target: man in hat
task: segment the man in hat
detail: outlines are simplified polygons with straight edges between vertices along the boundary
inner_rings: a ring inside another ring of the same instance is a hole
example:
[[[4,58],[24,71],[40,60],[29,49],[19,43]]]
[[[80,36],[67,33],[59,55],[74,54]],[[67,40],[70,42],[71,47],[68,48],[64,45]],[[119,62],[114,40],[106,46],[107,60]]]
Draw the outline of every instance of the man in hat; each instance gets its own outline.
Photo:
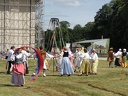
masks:
[[[107,60],[109,63],[109,67],[112,67],[113,69],[114,65],[114,55],[113,48],[110,48],[109,53],[108,51],[108,56]]]

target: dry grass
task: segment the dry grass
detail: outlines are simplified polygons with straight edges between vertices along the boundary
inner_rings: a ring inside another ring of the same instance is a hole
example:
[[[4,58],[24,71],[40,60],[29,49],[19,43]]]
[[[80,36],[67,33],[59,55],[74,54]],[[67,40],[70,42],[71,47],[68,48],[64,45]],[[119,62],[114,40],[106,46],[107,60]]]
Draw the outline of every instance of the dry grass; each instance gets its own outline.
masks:
[[[98,71],[98,75],[80,76],[77,75],[80,73],[76,73],[70,76],[65,76],[61,77],[59,76],[59,72],[53,72],[53,66],[51,62],[51,65],[50,70],[46,72],[47,76],[45,77],[42,76],[42,73],[34,82],[30,82],[28,79],[30,78],[35,66],[35,62],[37,62],[33,60],[29,60],[29,69],[30,71],[29,75],[25,76],[26,82],[25,86],[23,87],[14,87],[10,82],[11,75],[7,75],[6,73],[5,66],[5,61],[0,61],[0,96],[128,96],[128,68],[123,68],[119,67],[115,68],[108,68],[108,62],[102,60],[99,62]]]

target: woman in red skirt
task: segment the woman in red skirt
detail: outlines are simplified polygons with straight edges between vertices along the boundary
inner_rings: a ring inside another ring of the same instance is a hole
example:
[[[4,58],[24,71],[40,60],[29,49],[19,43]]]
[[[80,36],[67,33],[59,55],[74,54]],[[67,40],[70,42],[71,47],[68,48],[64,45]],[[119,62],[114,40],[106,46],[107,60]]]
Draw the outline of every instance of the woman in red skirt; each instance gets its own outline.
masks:
[[[23,50],[19,49],[16,54],[11,57],[11,58],[13,62],[12,73],[11,83],[15,85],[16,86],[23,86],[25,83],[24,72],[25,74],[25,62],[24,64],[25,59],[23,54],[20,52]]]

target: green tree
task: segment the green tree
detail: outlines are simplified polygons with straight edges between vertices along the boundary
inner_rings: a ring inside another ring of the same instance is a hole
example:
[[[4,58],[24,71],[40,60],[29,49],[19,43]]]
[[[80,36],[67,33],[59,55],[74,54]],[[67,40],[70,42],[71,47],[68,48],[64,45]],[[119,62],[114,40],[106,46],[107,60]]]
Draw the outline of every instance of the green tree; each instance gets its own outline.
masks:
[[[67,21],[61,21],[60,23],[60,27],[66,28],[70,27],[70,23]]]
[[[74,42],[79,41],[80,41],[82,36],[82,28],[80,24],[76,24],[78,25],[74,26],[72,33],[73,37],[74,37],[73,41],[76,41]]]

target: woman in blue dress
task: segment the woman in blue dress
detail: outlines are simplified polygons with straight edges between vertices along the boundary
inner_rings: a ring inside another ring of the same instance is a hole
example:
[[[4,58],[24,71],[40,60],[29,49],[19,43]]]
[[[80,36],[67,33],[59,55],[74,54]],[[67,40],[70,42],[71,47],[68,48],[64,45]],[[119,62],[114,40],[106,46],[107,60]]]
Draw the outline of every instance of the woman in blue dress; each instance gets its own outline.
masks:
[[[73,70],[71,62],[69,58],[71,55],[71,54],[72,53],[68,52],[68,48],[66,47],[62,48],[65,50],[63,51],[62,51],[60,55],[62,56],[62,61],[60,73],[61,76],[66,75],[70,76],[70,75],[74,73],[74,70]]]

